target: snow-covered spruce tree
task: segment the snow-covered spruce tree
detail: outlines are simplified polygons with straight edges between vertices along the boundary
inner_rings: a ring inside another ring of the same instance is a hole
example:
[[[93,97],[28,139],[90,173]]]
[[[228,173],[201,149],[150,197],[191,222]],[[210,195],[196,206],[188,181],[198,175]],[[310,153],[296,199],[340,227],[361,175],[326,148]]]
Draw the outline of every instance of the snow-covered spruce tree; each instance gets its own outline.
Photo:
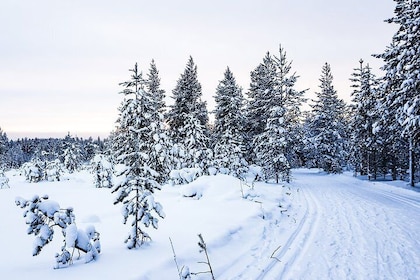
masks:
[[[73,173],[75,171],[79,170],[82,164],[82,156],[80,146],[80,144],[76,141],[77,140],[68,134],[65,138],[64,141],[64,146],[62,156],[62,161],[65,169],[66,168],[67,169],[69,173]]]
[[[61,253],[55,255],[56,263],[54,268],[61,268],[72,264],[74,251],[76,250],[86,252],[85,259],[86,263],[96,259],[101,251],[100,247],[99,234],[93,226],[89,226],[85,231],[78,229],[75,223],[75,216],[73,212],[73,208],[61,209],[57,202],[49,200],[47,195],[40,197],[36,194],[32,199],[28,200],[18,197],[15,200],[16,205],[25,210],[23,215],[28,226],[27,233],[35,236],[33,251],[33,256],[38,255],[44,247],[52,241],[54,236],[54,228],[60,228],[64,238],[64,243],[61,249]]]
[[[279,106],[270,109],[270,116],[267,122],[265,130],[254,139],[255,151],[257,162],[262,168],[263,179],[267,181],[274,178],[277,184],[281,180],[288,182],[290,181],[290,165],[285,155],[287,144],[286,136],[287,137],[285,125],[285,108],[279,104]]]
[[[159,76],[159,72],[155,63],[152,59],[147,77],[146,83],[146,87],[151,96],[152,107],[156,109],[152,112],[153,114],[152,119],[157,120],[162,120],[162,114],[164,114],[166,106],[164,101],[165,97],[165,90],[161,89],[160,86],[161,80]]]
[[[50,161],[46,163],[45,168],[45,179],[48,181],[60,181],[60,180],[62,173],[62,166],[61,162],[57,159],[56,160]]]
[[[94,156],[94,157],[91,161],[91,166],[94,179],[94,184],[96,188],[111,188],[113,184],[112,182],[113,166],[109,158],[109,157],[106,156],[102,154],[98,154]]]
[[[200,134],[202,131],[189,131],[189,129],[195,129],[204,130],[204,134],[207,138],[209,134],[207,124],[208,120],[208,116],[206,108],[206,103],[201,100],[202,93],[200,84],[197,78],[197,68],[191,56],[182,75],[181,75],[173,92],[173,96],[174,102],[166,116],[168,126],[171,139],[171,141],[176,148],[172,152],[172,169],[186,168],[195,167],[195,162],[190,160],[191,158],[185,155],[190,154],[190,151],[185,150],[186,148],[185,144],[188,138],[192,135]],[[205,150],[208,144],[200,147],[196,146],[196,150]],[[199,120],[199,125],[195,125],[195,120]],[[197,144],[206,142],[200,141],[195,142]]]
[[[199,168],[203,172],[207,171],[209,166],[212,161],[212,151],[208,148],[208,144],[209,140],[206,134],[206,128],[201,124],[200,120],[189,114],[186,119],[183,129],[185,129],[185,133],[186,137],[184,141],[185,152],[185,156],[184,158],[187,168]]]
[[[378,96],[377,103],[375,110],[375,115],[380,117],[373,125],[373,130],[374,134],[378,134],[382,142],[380,146],[382,155],[383,165],[385,167],[384,174],[391,174],[392,180],[403,179],[407,176],[408,164],[407,158],[408,144],[402,133],[402,128],[395,116],[395,107],[388,107],[388,102],[387,98],[389,94],[387,93],[392,90],[386,87],[386,83],[382,82],[377,92]]]
[[[201,125],[205,127],[207,126],[208,118],[206,108],[206,103],[201,100],[202,93],[201,86],[197,78],[197,67],[194,62],[192,57],[190,57],[185,69],[178,80],[175,88],[172,92],[174,101],[174,104],[170,106],[170,109],[166,116],[167,121],[171,133],[171,137],[178,143],[184,141],[186,132],[183,128],[187,118],[191,115],[195,118],[200,120]]]
[[[336,91],[333,86],[333,77],[331,73],[330,64],[326,63],[322,68],[320,91],[316,93],[317,98],[311,106],[312,111],[308,125],[308,136],[312,153],[310,157],[316,167],[320,168],[329,173],[338,173],[342,172],[342,166],[346,158],[345,143],[346,139],[345,130],[345,121],[343,116],[345,109],[345,105],[343,101],[339,99]]]
[[[273,57],[267,54],[261,64],[251,73],[251,87],[249,95],[250,99],[247,109],[248,135],[252,135],[253,151],[256,156],[256,163],[262,167],[265,180],[275,179],[277,183],[281,179],[286,181],[290,180],[289,174],[291,166],[290,162],[297,166],[300,161],[300,156],[296,148],[303,145],[297,145],[298,142],[303,140],[296,136],[291,136],[301,131],[301,120],[300,105],[304,100],[303,95],[305,91],[296,91],[295,86],[298,76],[290,73],[292,63],[287,61],[285,50],[280,45],[278,57]],[[275,148],[271,149],[265,141],[274,144]]]
[[[243,113],[244,99],[242,93],[242,89],[238,86],[231,70],[227,68],[224,74],[224,79],[220,81],[216,89],[216,97],[215,95],[216,107],[214,113],[215,115],[214,136],[214,164],[219,170],[226,169],[228,173],[238,178],[242,178],[247,169],[247,163],[245,159],[244,127],[245,123],[245,118]]]
[[[415,153],[418,146],[420,135],[420,75],[420,4],[420,0],[393,0],[396,2],[395,15],[386,22],[393,23],[399,26],[398,30],[392,39],[390,46],[381,54],[375,56],[383,59],[385,64],[382,68],[386,73],[384,78],[385,90],[388,93],[387,98],[387,107],[393,111],[397,120],[401,126],[404,137],[409,144],[409,163],[410,177],[409,179],[411,187],[415,185],[415,168],[419,165],[415,157]]]
[[[35,183],[39,182],[45,178],[45,163],[41,161],[38,159],[33,159],[29,162],[27,162],[22,165],[21,169],[23,174],[28,182]]]
[[[286,141],[286,146],[285,155],[289,162],[291,167],[298,167],[302,166],[303,156],[302,151],[304,136],[302,125],[303,121],[301,109],[301,104],[307,101],[304,97],[306,90],[296,90],[295,85],[299,77],[295,73],[291,73],[291,67],[292,63],[287,60],[286,52],[280,44],[279,51],[279,56],[274,56],[274,61],[277,70],[275,103],[274,101],[272,108],[277,107],[279,103],[285,108],[283,124],[282,125],[286,131],[285,139]],[[273,114],[271,111],[269,118],[271,118]]]
[[[149,235],[145,232],[142,226],[149,227],[151,224],[154,228],[158,228],[158,219],[155,214],[163,218],[165,216],[161,204],[155,201],[153,193],[161,187],[155,178],[159,178],[159,173],[151,168],[154,159],[149,155],[155,151],[154,141],[152,141],[154,133],[149,118],[153,108],[150,95],[146,92],[145,82],[135,63],[135,67],[131,69],[132,75],[130,80],[121,84],[125,89],[121,92],[126,96],[119,109],[118,127],[114,137],[114,156],[116,164],[115,169],[115,174],[117,178],[114,186],[112,192],[117,194],[114,204],[123,203],[123,210],[124,224],[130,221],[131,229],[129,235],[125,241],[129,249],[137,248],[150,239]]]
[[[369,65],[363,66],[363,60],[360,60],[360,67],[355,69],[351,79],[353,88],[351,110],[349,125],[350,151],[350,160],[354,167],[356,173],[358,172],[363,175],[368,175],[369,179],[376,180],[381,162],[381,148],[383,141],[380,137],[381,133],[374,133],[373,128],[374,124],[379,120],[376,109],[378,104],[378,82],[373,74]]]
[[[9,159],[9,164],[10,168],[12,168],[16,169],[20,168],[23,163],[27,161],[26,158],[25,154],[22,149],[22,147],[20,144],[20,140],[15,141],[11,140],[9,143],[9,147],[7,152],[8,154],[7,158]]]
[[[282,113],[284,113],[282,126],[285,130],[285,144],[286,146],[285,155],[289,162],[293,162],[293,166],[299,166],[302,157],[301,152],[297,147],[301,147],[302,137],[298,136],[302,134],[300,105],[306,100],[303,97],[305,90],[299,91],[294,88],[298,77],[295,73],[291,73],[291,63],[287,59],[285,50],[280,45],[279,50],[279,56],[271,56],[268,52],[262,62],[255,70],[251,72],[251,85],[248,94],[249,100],[246,109],[246,133],[247,141],[250,141],[255,145],[250,147],[254,152],[256,143],[255,139],[266,130],[268,119],[272,117],[272,109],[282,107]],[[248,151],[248,155],[253,154]]]
[[[9,141],[7,136],[5,132],[4,133],[0,127],[0,169],[4,169],[9,168],[8,157],[8,143]]]
[[[165,96],[165,91],[160,88],[160,77],[154,60],[152,60],[149,70],[145,86],[147,91],[144,93],[150,95],[150,103],[151,101],[149,116],[152,139],[150,139],[151,145],[155,147],[150,153],[151,160],[150,167],[160,175],[156,179],[159,184],[162,184],[168,181],[170,170],[170,157],[169,152],[171,145],[168,134],[165,128],[164,117],[165,110],[166,108],[164,100]]]
[[[269,108],[271,108],[272,100],[276,86],[276,79],[277,75],[276,70],[276,66],[272,57],[268,51],[262,61],[251,73],[251,82],[249,91],[247,92],[248,98],[246,109],[246,120],[245,127],[247,147],[247,160],[251,162],[253,158],[254,147],[252,144],[254,138],[264,132],[269,115]]]
[[[9,180],[4,173],[4,172],[1,168],[0,171],[0,189],[10,188],[10,186],[8,184]]]

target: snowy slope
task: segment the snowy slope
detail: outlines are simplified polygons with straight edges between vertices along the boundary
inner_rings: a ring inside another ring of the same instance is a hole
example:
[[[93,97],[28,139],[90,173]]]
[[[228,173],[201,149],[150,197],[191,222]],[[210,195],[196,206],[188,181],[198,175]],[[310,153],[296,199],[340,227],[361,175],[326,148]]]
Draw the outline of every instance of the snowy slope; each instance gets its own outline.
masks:
[[[148,229],[153,240],[150,244],[137,250],[127,250],[123,242],[129,228],[123,224],[119,205],[113,205],[114,195],[107,189],[97,189],[93,187],[92,176],[86,171],[67,176],[68,181],[27,184],[22,176],[13,176],[13,171],[8,173],[11,189],[0,190],[0,202],[3,211],[0,215],[1,232],[0,245],[0,274],[2,279],[177,279],[177,271],[169,239],[173,242],[179,266],[187,265],[193,273],[208,270],[200,261],[204,261],[204,253],[199,253],[197,234],[202,234],[208,246],[210,260],[217,279],[385,279],[416,279],[420,273],[420,223],[419,219],[420,193],[380,183],[362,181],[347,175],[326,175],[317,171],[301,169],[293,171],[294,181],[284,187],[274,184],[256,183],[253,191],[241,185],[239,181],[231,177],[223,175],[201,177],[187,186],[165,186],[156,195],[156,201],[162,203],[167,218],[160,221],[158,230]],[[101,234],[102,253],[98,261],[84,264],[82,259],[65,269],[53,270],[54,254],[60,250],[62,237],[56,232],[53,243],[46,246],[39,256],[31,257],[33,237],[26,234],[26,226],[22,217],[22,210],[14,205],[15,196],[30,198],[35,194],[47,194],[63,207],[73,206],[77,224],[81,229],[92,223]],[[192,279],[209,279],[209,274],[200,274]],[[181,194],[199,193],[201,197],[185,197]]]

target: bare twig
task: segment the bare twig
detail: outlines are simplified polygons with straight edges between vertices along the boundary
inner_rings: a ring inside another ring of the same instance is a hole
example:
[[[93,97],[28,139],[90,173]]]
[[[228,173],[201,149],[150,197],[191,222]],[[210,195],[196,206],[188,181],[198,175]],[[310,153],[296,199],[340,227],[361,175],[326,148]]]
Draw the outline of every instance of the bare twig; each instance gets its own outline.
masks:
[[[271,258],[272,258],[278,261],[279,262],[280,262],[282,261],[273,255],[281,248],[281,245],[279,245],[273,252],[270,257]]]
[[[194,275],[205,273],[210,273],[212,277],[212,280],[216,280],[215,279],[212,268],[210,262],[207,250],[207,246],[201,234],[199,234],[198,237],[199,237],[199,241],[198,244],[201,249],[200,252],[204,251],[206,256],[206,262],[198,262],[200,263],[207,264],[209,268],[209,271],[205,272],[202,272],[194,273]]]
[[[176,264],[177,269],[179,277],[180,280],[182,280],[182,276],[181,272],[179,268],[179,266],[177,262],[177,259],[173,244],[173,243],[170,237],[169,238],[173,254],[175,264]]]

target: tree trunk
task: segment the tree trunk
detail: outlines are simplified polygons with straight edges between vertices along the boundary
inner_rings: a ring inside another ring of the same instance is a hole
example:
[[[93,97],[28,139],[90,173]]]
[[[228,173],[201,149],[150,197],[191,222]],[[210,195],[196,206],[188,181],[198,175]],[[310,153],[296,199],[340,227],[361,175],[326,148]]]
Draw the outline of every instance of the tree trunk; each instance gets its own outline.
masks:
[[[392,179],[393,181],[397,180],[397,161],[395,156],[393,156],[392,159]]]
[[[377,157],[376,149],[374,149],[373,152],[373,180],[376,181],[377,179],[378,168]]]
[[[410,136],[409,141],[409,181],[410,186],[413,187],[415,186],[415,153],[414,144],[414,140],[412,136]]]

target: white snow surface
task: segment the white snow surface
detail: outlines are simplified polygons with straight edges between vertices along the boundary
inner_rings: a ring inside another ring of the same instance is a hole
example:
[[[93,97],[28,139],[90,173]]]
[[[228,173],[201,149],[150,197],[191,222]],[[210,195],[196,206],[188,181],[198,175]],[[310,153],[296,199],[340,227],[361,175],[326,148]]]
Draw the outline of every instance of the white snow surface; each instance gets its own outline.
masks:
[[[317,170],[299,169],[294,171],[292,184],[277,184],[256,183],[251,190],[236,179],[227,175],[203,176],[191,183],[190,190],[199,190],[200,197],[184,197],[187,186],[163,186],[162,190],[155,193],[155,200],[162,204],[166,218],[159,221],[159,229],[146,228],[153,241],[139,249],[128,250],[123,242],[129,230],[128,226],[122,224],[121,206],[113,204],[114,196],[109,189],[94,188],[91,175],[87,170],[67,175],[68,180],[56,182],[25,183],[25,178],[13,171],[7,172],[10,188],[0,190],[0,204],[3,210],[0,216],[2,228],[0,242],[0,272],[3,279],[179,279],[169,239],[172,240],[179,267],[187,266],[191,272],[207,271],[207,267],[197,262],[205,261],[205,254],[199,252],[197,235],[201,233],[207,245],[209,256],[216,279],[420,279],[420,192],[401,187],[404,182],[370,182],[353,177],[349,174],[329,175]],[[92,223],[100,234],[102,248],[99,259],[85,265],[83,257],[68,268],[54,270],[54,255],[60,251],[62,239],[59,232],[55,233],[54,240],[43,249],[39,256],[33,257],[31,250],[34,236],[28,235],[22,209],[14,205],[15,197],[31,198],[36,194],[48,194],[51,200],[56,201],[63,207],[73,206],[77,227],[85,228]],[[211,279],[208,274],[199,274],[191,279]],[[249,194],[246,199],[241,198],[243,193]]]

